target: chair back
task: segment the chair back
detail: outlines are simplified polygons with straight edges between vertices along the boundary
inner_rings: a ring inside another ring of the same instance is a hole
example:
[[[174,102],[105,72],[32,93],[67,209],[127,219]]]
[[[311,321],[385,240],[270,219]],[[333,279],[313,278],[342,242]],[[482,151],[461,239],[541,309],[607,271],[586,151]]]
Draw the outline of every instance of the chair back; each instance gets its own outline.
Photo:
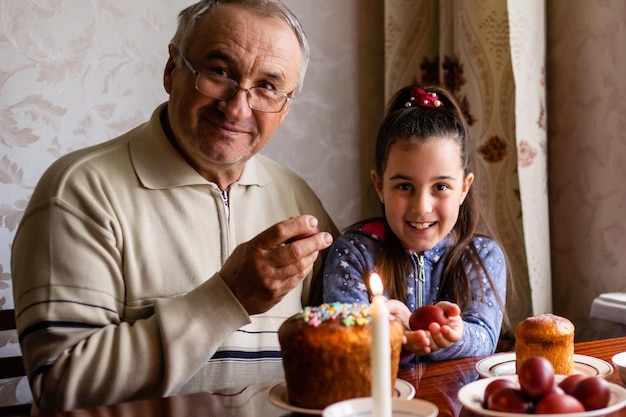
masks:
[[[10,356],[8,357],[0,357],[0,380],[5,379],[22,377],[26,376],[25,368],[23,363],[22,356]],[[0,404],[0,416],[26,416],[30,415],[31,409],[31,404],[22,404],[8,405]],[[7,310],[0,310],[0,331],[16,331],[16,326],[15,313],[13,309]]]

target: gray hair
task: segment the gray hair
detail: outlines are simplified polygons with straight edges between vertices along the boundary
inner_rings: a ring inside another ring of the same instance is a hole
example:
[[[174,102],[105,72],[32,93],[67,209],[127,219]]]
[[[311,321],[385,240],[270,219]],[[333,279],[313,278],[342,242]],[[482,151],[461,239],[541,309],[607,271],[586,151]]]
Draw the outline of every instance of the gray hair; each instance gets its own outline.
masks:
[[[226,4],[235,4],[247,8],[261,12],[269,16],[277,17],[287,23],[294,33],[300,46],[301,56],[301,61],[297,80],[296,91],[300,92],[303,84],[304,78],[308,66],[310,51],[308,41],[299,21],[295,15],[279,0],[202,0],[182,10],[178,17],[178,25],[177,30],[170,43],[185,54],[190,35],[196,24],[203,15],[221,5]]]

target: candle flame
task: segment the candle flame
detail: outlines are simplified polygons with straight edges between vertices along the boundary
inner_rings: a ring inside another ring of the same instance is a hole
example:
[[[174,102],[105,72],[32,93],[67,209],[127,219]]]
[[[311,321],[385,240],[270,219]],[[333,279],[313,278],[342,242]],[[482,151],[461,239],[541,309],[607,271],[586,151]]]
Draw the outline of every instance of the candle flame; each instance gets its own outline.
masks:
[[[371,291],[374,296],[381,295],[382,295],[383,291],[383,286],[382,281],[380,277],[377,273],[371,273],[369,282]]]

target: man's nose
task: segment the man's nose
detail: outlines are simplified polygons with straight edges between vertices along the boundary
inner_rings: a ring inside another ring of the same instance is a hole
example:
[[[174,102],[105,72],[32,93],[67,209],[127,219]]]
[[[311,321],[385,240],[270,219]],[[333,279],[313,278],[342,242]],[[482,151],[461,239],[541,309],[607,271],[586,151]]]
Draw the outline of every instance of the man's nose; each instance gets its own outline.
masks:
[[[237,86],[235,91],[230,98],[218,101],[218,108],[226,115],[229,120],[241,120],[250,116],[252,110],[249,104],[249,90],[241,87]]]

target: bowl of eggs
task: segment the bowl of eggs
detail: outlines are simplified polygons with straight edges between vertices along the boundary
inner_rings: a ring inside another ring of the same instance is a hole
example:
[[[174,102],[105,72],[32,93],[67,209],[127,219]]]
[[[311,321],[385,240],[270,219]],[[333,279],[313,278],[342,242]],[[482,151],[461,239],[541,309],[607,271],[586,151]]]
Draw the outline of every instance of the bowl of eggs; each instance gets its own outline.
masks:
[[[591,417],[602,416],[626,407],[626,389],[601,377],[578,374],[568,375],[556,375],[550,361],[542,357],[535,356],[525,360],[520,366],[516,375],[480,379],[463,386],[458,393],[459,400],[467,408],[480,415],[498,417],[519,417],[541,415],[566,414],[571,417]]]

